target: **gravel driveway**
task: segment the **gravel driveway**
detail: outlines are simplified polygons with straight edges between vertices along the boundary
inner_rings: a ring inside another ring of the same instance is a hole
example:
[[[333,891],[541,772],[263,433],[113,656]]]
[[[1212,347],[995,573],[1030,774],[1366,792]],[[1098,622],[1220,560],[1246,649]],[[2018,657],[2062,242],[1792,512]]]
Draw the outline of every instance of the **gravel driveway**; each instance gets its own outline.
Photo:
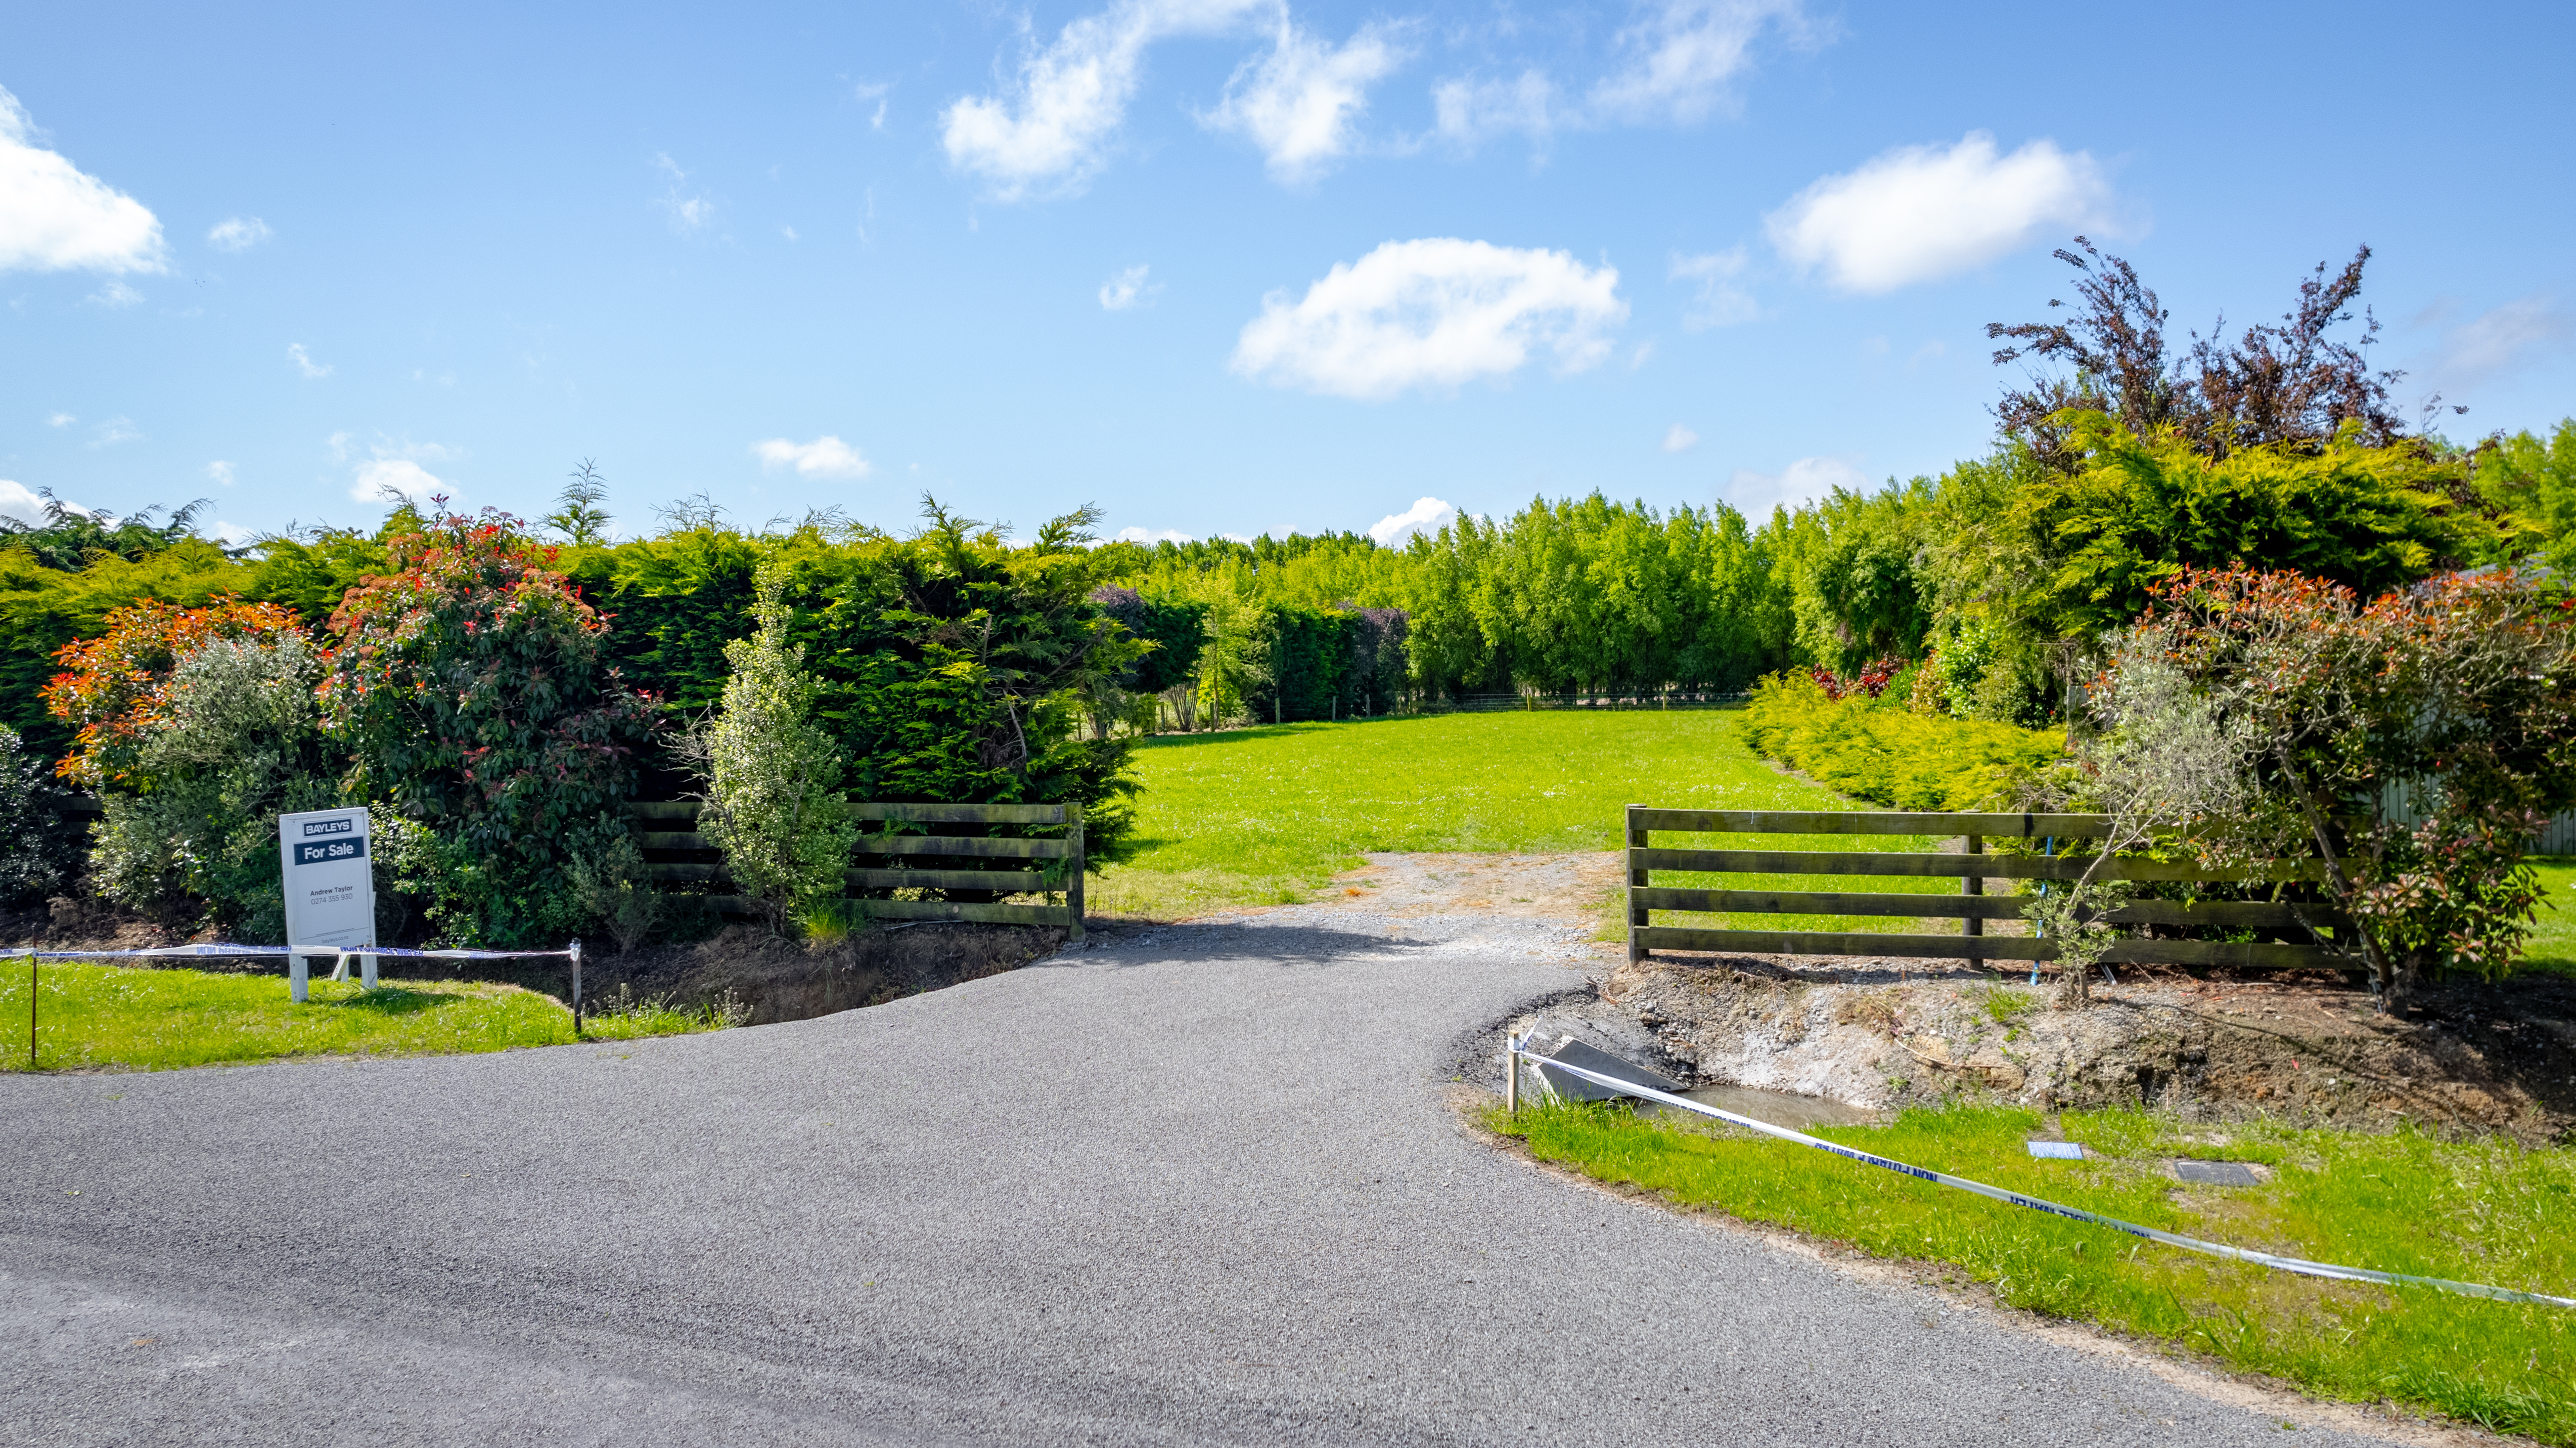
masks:
[[[2281,1415],[2231,1406],[1916,1288],[1863,1283],[1727,1225],[1683,1219],[1557,1178],[1472,1139],[1446,1101],[1482,1030],[1526,1000],[1576,983],[1577,932],[1533,921],[1440,922],[1343,912],[1134,933],[1015,972],[862,1012],[706,1036],[454,1058],[292,1064],[149,1074],[0,1079],[0,1441],[58,1443],[1281,1443],[1919,1444],[2283,1442]]]

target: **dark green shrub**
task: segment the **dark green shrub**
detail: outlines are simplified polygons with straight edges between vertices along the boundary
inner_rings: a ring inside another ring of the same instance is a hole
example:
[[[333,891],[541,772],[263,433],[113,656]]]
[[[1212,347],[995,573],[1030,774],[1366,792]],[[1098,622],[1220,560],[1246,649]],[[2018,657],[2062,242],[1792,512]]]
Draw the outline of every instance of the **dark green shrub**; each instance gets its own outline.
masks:
[[[440,515],[389,542],[390,572],[351,589],[330,624],[339,641],[323,696],[331,724],[353,751],[352,792],[388,804],[427,831],[434,921],[446,937],[502,945],[558,943],[586,923],[567,867],[605,850],[625,833],[621,806],[631,793],[639,751],[652,731],[653,706],[626,685],[606,654],[604,621],[511,516],[487,510],[479,517]]]

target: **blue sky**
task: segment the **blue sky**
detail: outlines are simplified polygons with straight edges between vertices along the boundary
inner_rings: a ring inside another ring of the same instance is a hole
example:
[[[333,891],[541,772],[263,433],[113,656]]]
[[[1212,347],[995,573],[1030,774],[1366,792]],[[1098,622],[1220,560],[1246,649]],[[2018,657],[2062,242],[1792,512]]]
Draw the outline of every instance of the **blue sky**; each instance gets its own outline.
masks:
[[[967,514],[1021,525],[1097,500],[1111,529],[1208,535],[1355,528],[1580,492],[1757,510],[1833,482],[1930,472],[1987,447],[1998,387],[1982,324],[2040,316],[2067,274],[2048,252],[2080,230],[2137,263],[2183,332],[2277,315],[2307,268],[2369,243],[2381,362],[2473,409],[2451,433],[2545,426],[2576,410],[2576,134],[2559,95],[2576,7],[1673,4],[1341,6],[1264,0],[1099,0],[1029,7],[17,6],[0,64],[1,511],[41,489],[111,512],[202,497],[235,537],[296,522],[373,523],[385,485],[536,514],[580,459],[596,458],[623,530],[650,528],[657,505],[703,492],[747,525],[820,507],[906,528],[925,488]]]

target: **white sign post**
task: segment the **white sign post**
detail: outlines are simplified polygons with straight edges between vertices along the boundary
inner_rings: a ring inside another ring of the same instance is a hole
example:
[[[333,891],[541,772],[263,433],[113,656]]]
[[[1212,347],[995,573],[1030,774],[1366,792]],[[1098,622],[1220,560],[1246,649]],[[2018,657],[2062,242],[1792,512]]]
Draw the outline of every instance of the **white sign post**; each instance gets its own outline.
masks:
[[[316,952],[337,955],[343,976],[348,953],[377,944],[368,812],[363,806],[283,815],[279,821],[287,942],[291,948],[317,947]],[[298,1003],[308,999],[308,957],[300,953],[289,956],[290,997]],[[377,957],[367,954],[361,956],[363,985],[370,990],[377,985]]]

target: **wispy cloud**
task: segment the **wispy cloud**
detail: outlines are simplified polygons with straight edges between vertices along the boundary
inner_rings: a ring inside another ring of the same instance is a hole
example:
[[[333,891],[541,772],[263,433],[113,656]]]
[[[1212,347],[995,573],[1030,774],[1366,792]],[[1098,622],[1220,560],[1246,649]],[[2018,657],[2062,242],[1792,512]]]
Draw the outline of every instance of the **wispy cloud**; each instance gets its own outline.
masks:
[[[217,460],[209,463],[205,469],[208,479],[220,486],[227,487],[234,486],[236,479],[234,466],[228,461]]]
[[[120,309],[138,304],[146,298],[142,292],[121,280],[110,280],[85,300],[95,305],[112,309]]]
[[[1160,290],[1160,285],[1148,283],[1149,266],[1141,264],[1123,270],[1101,286],[1098,293],[1100,305],[1106,310],[1115,311],[1126,310],[1150,301],[1152,295]]]
[[[1589,98],[1593,113],[1603,121],[1691,124],[1735,103],[1729,84],[1751,67],[1754,43],[1768,31],[1776,30],[1791,43],[1809,48],[1831,33],[1805,16],[1799,0],[1667,0],[1619,32],[1614,43],[1626,60],[1620,69],[1594,86]]]
[[[46,421],[48,426],[59,429],[66,427],[77,421],[75,416],[67,412],[57,411],[48,414]]]
[[[118,416],[97,424],[93,429],[89,448],[102,449],[141,439],[143,435],[128,417]]]
[[[1123,0],[1109,9],[1073,20],[1043,49],[1034,46],[1023,28],[1024,57],[1000,95],[960,97],[941,112],[942,143],[951,165],[983,179],[996,199],[1006,201],[1078,191],[1099,169],[1139,85],[1145,52],[1156,41],[1177,35],[1223,32],[1276,0]]]
[[[1214,129],[1245,135],[1263,151],[1271,178],[1290,185],[1310,183],[1357,146],[1357,124],[1367,107],[1367,89],[1399,68],[1405,56],[1391,27],[1370,23],[1339,48],[1297,27],[1282,10],[1269,54],[1246,62],[1232,75],[1219,108],[1201,119]]]
[[[1450,78],[1433,87],[1436,133],[1443,141],[1470,151],[1488,139],[1518,133],[1543,146],[1560,125],[1579,118],[1566,116],[1555,84],[1543,71],[1531,67],[1514,79]]]
[[[1850,173],[1823,177],[1766,218],[1767,234],[1781,255],[1803,271],[1821,268],[1832,285],[1847,292],[1877,294],[1971,269],[2031,243],[2044,234],[2099,229],[2110,220],[2111,189],[2099,166],[2087,152],[2065,152],[2044,138],[2002,155],[1991,133],[1973,131],[1953,146],[1906,146],[1887,151]]]
[[[314,362],[304,344],[294,343],[287,348],[287,357],[305,379],[314,380],[329,376],[334,370],[333,365]]]
[[[874,468],[858,451],[835,436],[824,435],[809,443],[799,444],[783,438],[755,442],[751,449],[766,468],[791,467],[803,477],[862,479],[870,475]]]
[[[256,217],[231,217],[215,225],[207,234],[207,242],[217,249],[228,252],[241,252],[270,239],[272,231],[264,221]]]
[[[1702,440],[1695,431],[1679,423],[1671,426],[1662,443],[1661,450],[1669,455],[1686,451],[1696,446]]]
[[[1457,521],[1458,510],[1448,502],[1431,496],[1422,496],[1405,512],[1387,515],[1367,530],[1370,537],[1381,546],[1398,549],[1416,534],[1434,534]]]
[[[1183,544],[1195,541],[1194,535],[1171,529],[1149,530],[1135,525],[1120,529],[1113,541],[1146,544],[1168,542]]]
[[[1683,318],[1686,330],[1703,330],[1756,320],[1760,308],[1751,295],[1737,284],[1750,263],[1745,248],[1739,247],[1727,251],[1698,255],[1675,255],[1671,261],[1670,278],[1696,283],[1696,296]]]
[[[667,178],[668,188],[654,203],[664,211],[674,231],[686,235],[703,231],[714,220],[715,204],[702,194],[695,194],[684,185],[690,175],[666,153],[656,152],[654,159],[655,168]]]
[[[1452,237],[1385,243],[1355,262],[1338,264],[1296,301],[1277,291],[1264,298],[1262,314],[1243,327],[1230,365],[1242,376],[1325,394],[1376,401],[1416,388],[1443,388],[1518,371],[1536,350],[1553,353],[1559,372],[1577,372],[1605,361],[1613,346],[1607,334],[1627,319],[1629,306],[1615,295],[1618,273],[1612,267],[1587,267],[1564,252],[1516,249]]]
[[[2446,389],[2465,391],[2512,372],[2564,347],[2576,334],[2576,317],[2553,296],[2536,291],[2497,306],[2468,321],[2449,328],[2429,370],[2431,381]]]
[[[1759,520],[1777,506],[1794,506],[1814,499],[1839,487],[1859,491],[1868,489],[1870,479],[1858,468],[1858,455],[1842,455],[1799,458],[1777,473],[1764,473],[1747,469],[1736,470],[1721,491],[1726,502],[1750,518]]]
[[[0,89],[0,271],[18,269],[42,271],[83,269],[118,274],[164,270],[166,251],[159,221],[144,205],[80,170],[61,155],[40,145],[38,132],[24,106],[5,89]]]

